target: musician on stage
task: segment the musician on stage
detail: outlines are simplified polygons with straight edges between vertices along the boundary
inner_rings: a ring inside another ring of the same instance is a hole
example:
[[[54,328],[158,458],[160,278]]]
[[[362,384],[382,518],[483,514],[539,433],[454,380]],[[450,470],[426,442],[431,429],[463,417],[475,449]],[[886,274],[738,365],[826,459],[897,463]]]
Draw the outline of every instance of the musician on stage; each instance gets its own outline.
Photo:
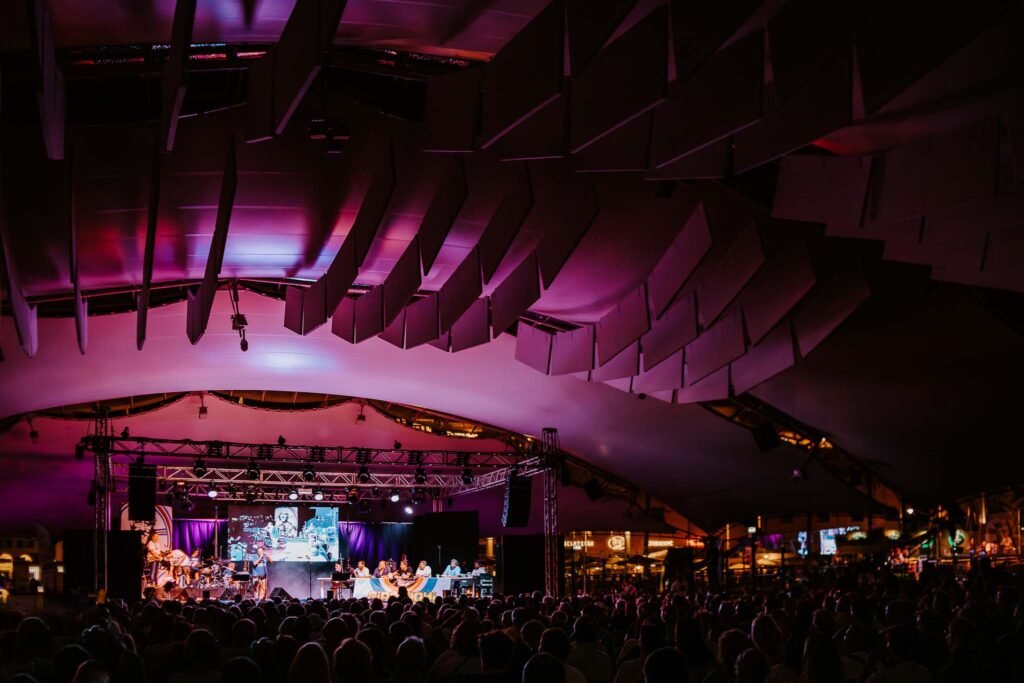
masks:
[[[155,530],[150,533],[145,546],[150,585],[155,585],[157,580],[161,562],[164,558],[166,554],[166,550],[160,542],[158,533]]]
[[[386,578],[392,573],[386,561],[381,560],[378,564],[372,575],[373,578]]]
[[[484,568],[479,560],[473,562],[473,568],[469,574],[471,577],[476,578],[483,575],[487,575],[486,569]]]
[[[445,568],[442,574],[443,577],[458,577],[462,575],[461,567],[460,566],[458,560],[453,558],[450,562],[449,566]]]
[[[197,548],[193,550],[189,559],[188,569],[189,583],[196,583],[199,579],[202,563],[201,550]]]
[[[421,560],[418,565],[418,567],[415,572],[415,576],[418,578],[430,578],[432,575],[432,569],[425,560]]]
[[[369,578],[371,575],[371,573],[367,566],[365,560],[361,560],[357,562],[357,566],[352,572],[353,578]]]
[[[405,559],[401,560],[397,569],[392,574],[390,578],[400,586],[411,583],[413,576],[413,572],[408,563]]]
[[[259,600],[266,599],[266,593],[267,565],[271,562],[271,558],[266,553],[263,546],[259,545],[257,548],[257,556],[253,563],[251,575],[253,583],[254,596]]]

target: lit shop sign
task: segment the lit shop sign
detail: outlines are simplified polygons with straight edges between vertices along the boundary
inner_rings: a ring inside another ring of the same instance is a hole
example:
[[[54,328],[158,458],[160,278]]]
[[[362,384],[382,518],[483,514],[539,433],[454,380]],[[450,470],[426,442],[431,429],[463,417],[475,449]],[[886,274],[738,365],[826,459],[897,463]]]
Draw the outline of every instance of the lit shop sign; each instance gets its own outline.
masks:
[[[626,540],[624,536],[620,535],[614,535],[609,537],[607,543],[609,548],[614,551],[621,551],[626,549]]]
[[[675,539],[667,538],[653,538],[647,541],[647,548],[674,548],[676,544]]]
[[[564,542],[564,547],[578,550],[579,549],[588,548],[593,547],[594,543],[593,539],[580,539],[576,540],[566,539]]]

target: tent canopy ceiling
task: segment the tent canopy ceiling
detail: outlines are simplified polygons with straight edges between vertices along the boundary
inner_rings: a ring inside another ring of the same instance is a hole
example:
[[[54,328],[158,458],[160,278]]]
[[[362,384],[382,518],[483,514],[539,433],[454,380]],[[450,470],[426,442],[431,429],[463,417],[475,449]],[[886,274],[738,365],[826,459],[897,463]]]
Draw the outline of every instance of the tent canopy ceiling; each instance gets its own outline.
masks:
[[[976,2],[959,14],[919,13],[911,3],[859,8],[803,2],[717,3],[480,0],[402,1],[234,0],[198,3],[189,47],[172,28],[177,1],[46,0],[30,21],[27,2],[0,8],[0,275],[0,417],[125,396],[220,389],[318,392],[419,405],[525,435],[556,427],[565,450],[641,487],[707,528],[759,514],[881,510],[806,450],[785,443],[764,453],[751,432],[700,405],[753,397],[845,451],[906,501],[925,504],[1018,482],[1024,473],[1006,446],[1016,434],[1024,283],[1024,91],[1024,5]],[[2,453],[25,483],[46,480],[37,465],[68,457],[65,442],[31,442],[20,422],[3,436]],[[203,428],[173,406],[133,418],[177,436]],[[265,426],[273,433],[326,430],[314,414],[277,416]],[[79,463],[70,463],[65,489],[74,491]],[[240,346],[238,311],[245,315],[247,353]],[[337,26],[324,26],[331,5],[341,10]]]

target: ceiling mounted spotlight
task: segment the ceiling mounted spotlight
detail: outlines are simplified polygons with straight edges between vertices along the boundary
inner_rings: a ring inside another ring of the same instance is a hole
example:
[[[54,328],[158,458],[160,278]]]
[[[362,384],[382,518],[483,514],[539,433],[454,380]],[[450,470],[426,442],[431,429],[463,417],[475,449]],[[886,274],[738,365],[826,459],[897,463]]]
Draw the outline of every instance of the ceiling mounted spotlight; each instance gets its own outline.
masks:
[[[206,474],[209,472],[202,458],[197,458],[192,469],[193,474],[198,478],[202,478]]]
[[[422,467],[418,467],[415,472],[414,481],[418,484],[425,484],[427,479],[425,469]]]
[[[347,492],[348,503],[354,503],[358,501],[360,496],[359,488],[354,487],[350,487]]]
[[[124,427],[121,433],[121,437],[122,439],[126,439],[130,438],[130,434],[128,426]]]
[[[207,492],[208,497],[213,498],[217,498],[219,492],[215,484],[211,484]]]
[[[324,498],[324,492],[320,489],[314,489],[313,496],[314,500],[318,501],[322,501]]]
[[[366,423],[365,409],[365,405],[366,405],[365,401],[360,401],[360,411],[355,420],[356,425]]]
[[[380,489],[378,486],[374,486],[370,489],[371,495],[371,496],[375,498],[380,496]]]
[[[245,473],[246,478],[255,480],[260,478],[260,466],[258,462],[254,459],[250,459],[247,466]]]
[[[359,514],[368,514],[371,510],[371,505],[369,501],[365,500],[360,500],[358,504],[358,510]]]
[[[240,339],[240,347],[241,351],[245,352],[249,349],[249,344],[246,338],[246,334],[247,320],[245,315],[240,312],[239,305],[238,284],[236,280],[229,285],[230,297],[233,313],[231,317],[232,330],[238,332]]]
[[[402,448],[402,444],[399,440],[395,440],[393,444],[393,449],[396,450],[401,450]]]
[[[400,499],[400,491],[396,488],[391,491],[389,496],[389,500],[394,503],[397,503]]]
[[[286,443],[286,439],[283,435],[279,435],[277,439],[277,443],[278,445],[283,447]]]
[[[302,472],[302,476],[305,481],[309,482],[313,481],[316,477],[315,469],[308,463],[304,468]]]
[[[237,491],[236,487],[232,484],[230,484],[227,489],[227,495],[232,498],[236,497],[237,493]]]
[[[257,493],[255,489],[250,488],[245,491],[244,497],[245,501],[250,504],[255,502],[257,498]]]
[[[411,506],[407,505],[404,508],[404,510],[405,514],[409,515],[413,515],[414,510]]]
[[[358,471],[357,478],[360,483],[369,483],[371,476],[368,468],[366,465],[362,465]]]
[[[200,401],[200,405],[198,409],[198,419],[206,419],[208,416],[208,409],[205,405],[204,398],[203,394],[199,394]]]
[[[412,504],[416,506],[422,505],[425,501],[423,497],[421,495],[417,495],[412,498]]]
[[[299,495],[297,490],[293,488],[289,491],[288,495],[288,499],[292,501],[294,501],[298,499]]]
[[[473,482],[473,474],[470,468],[468,467],[462,470],[461,479],[462,483],[466,485],[471,485]]]

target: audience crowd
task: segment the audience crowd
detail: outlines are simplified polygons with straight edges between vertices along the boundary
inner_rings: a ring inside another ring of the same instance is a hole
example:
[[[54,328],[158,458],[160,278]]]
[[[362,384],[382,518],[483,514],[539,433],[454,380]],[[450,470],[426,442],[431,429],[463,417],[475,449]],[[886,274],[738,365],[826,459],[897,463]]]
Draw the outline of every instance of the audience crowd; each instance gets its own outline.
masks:
[[[143,601],[130,605],[113,599],[102,604],[75,603],[34,616],[0,612],[0,681],[15,683],[272,683],[658,683],[869,682],[1024,681],[1024,619],[1019,592],[1012,574],[988,569],[965,578],[941,569],[918,579],[896,577],[877,569],[830,574],[717,594],[689,589],[678,583],[661,595],[590,595],[562,598],[534,594],[412,602],[404,595],[387,600]]]

